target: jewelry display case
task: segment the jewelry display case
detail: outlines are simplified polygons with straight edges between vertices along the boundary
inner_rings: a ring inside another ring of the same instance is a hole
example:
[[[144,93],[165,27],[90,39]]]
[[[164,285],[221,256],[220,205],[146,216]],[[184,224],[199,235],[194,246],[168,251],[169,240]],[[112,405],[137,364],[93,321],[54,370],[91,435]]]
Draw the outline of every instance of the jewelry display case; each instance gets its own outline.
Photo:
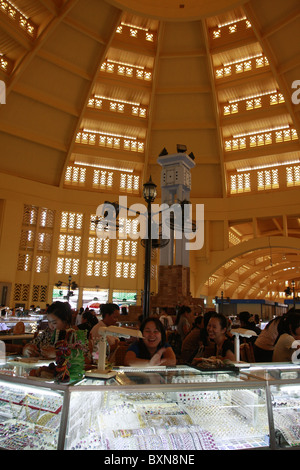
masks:
[[[270,397],[270,401],[272,409],[271,418],[271,441],[274,441],[275,448],[299,448],[300,444],[300,365],[293,364],[273,363],[271,364],[253,364],[249,373],[255,379],[262,379],[267,381]]]
[[[25,327],[25,333],[35,333],[38,331],[39,327],[40,324],[43,319],[43,315],[35,315],[37,316],[27,317],[10,317],[3,319],[0,320],[0,324],[1,322],[5,327],[1,333],[3,333],[8,329],[13,329],[14,326],[19,322],[23,322]]]
[[[11,377],[9,381],[0,379],[0,448],[7,450],[54,450],[59,448],[59,438],[64,397],[64,393],[58,389],[45,388],[27,379],[27,383],[23,382],[22,379],[16,382]]]
[[[107,380],[89,377],[70,384],[58,384],[50,380],[33,379],[28,376],[28,367],[7,364],[0,366],[0,448],[19,450],[35,449],[98,450],[129,450],[184,451],[218,449],[270,449],[299,446],[298,431],[298,416],[300,405],[300,368],[276,369],[250,367],[245,370],[205,372],[187,366],[167,367],[157,367],[152,369],[116,368],[116,376]]]

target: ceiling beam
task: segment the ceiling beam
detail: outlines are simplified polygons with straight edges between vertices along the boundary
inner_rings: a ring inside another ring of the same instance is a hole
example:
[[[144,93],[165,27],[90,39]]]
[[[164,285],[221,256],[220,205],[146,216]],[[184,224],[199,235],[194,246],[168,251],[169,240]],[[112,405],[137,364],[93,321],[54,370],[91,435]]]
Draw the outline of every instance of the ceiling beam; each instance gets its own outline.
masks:
[[[30,64],[38,52],[42,47],[49,37],[57,27],[59,23],[63,21],[63,19],[68,13],[77,3],[80,0],[68,0],[61,9],[58,15],[51,20],[37,39],[34,41],[32,49],[25,55],[14,70],[12,74],[9,79],[6,90],[8,96],[10,92],[15,84],[20,78],[24,72]]]

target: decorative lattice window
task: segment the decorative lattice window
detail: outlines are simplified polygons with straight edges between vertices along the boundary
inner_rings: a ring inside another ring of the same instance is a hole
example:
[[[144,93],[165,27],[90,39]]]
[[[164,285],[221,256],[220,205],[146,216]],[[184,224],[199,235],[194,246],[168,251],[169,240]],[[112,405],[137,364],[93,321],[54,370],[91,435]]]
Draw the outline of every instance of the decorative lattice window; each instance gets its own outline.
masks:
[[[137,256],[137,241],[123,240],[117,240],[117,256],[133,257]]]
[[[103,133],[91,131],[81,131],[77,133],[75,142],[81,144],[94,145],[96,144],[102,147],[117,149],[123,148],[126,151],[139,152],[143,153],[145,144],[143,141],[137,141],[136,137],[132,136],[114,135]]]
[[[292,166],[286,168],[286,183],[288,187],[296,186],[300,185],[300,166]]]
[[[130,38],[142,40],[142,39],[149,42],[153,42],[154,40],[154,33],[150,31],[146,28],[140,27],[122,22],[116,29],[116,33],[121,35],[121,34],[125,35]]]
[[[230,178],[230,193],[233,194],[242,193],[251,191],[250,177],[250,173],[238,173],[240,174],[231,175]]]
[[[135,65],[116,61],[110,60],[112,59],[108,59],[103,62],[100,68],[101,72],[105,72],[111,74],[117,74],[117,75],[132,79],[138,79],[148,81],[152,81],[152,71],[142,66]]]
[[[117,113],[126,114],[141,118],[147,118],[147,107],[144,106],[137,102],[133,102],[124,100],[120,100],[112,98],[105,96],[97,96],[95,95],[89,99],[87,106],[98,110],[102,109],[106,111]],[[69,171],[69,180],[71,180],[71,170],[67,170]],[[86,133],[86,142],[87,144],[88,137]],[[120,139],[118,139],[119,146],[120,148]]]
[[[255,98],[254,98],[246,100],[246,111],[251,110],[259,108],[262,106],[262,99],[261,97],[257,97]]]
[[[270,95],[270,105],[276,105],[285,102],[283,94],[279,92],[277,92]]]
[[[79,230],[81,230],[83,225],[83,214],[81,213],[67,212],[62,212],[61,217],[61,227],[60,227],[62,231]]]
[[[269,65],[268,59],[262,54],[258,54],[258,56],[252,56],[238,61],[234,61],[224,65],[215,69],[215,78],[220,79],[228,77],[235,73],[235,74],[239,74],[243,73],[259,68],[264,67]]]
[[[238,104],[237,102],[235,103],[231,103],[223,106],[223,114],[226,115],[238,113],[239,109],[238,108]]]
[[[27,272],[32,270],[32,265],[33,257],[31,253],[19,253],[18,257],[17,270],[20,271],[25,271]]]
[[[19,8],[14,5],[14,2],[10,2],[9,0],[0,0],[0,10],[4,13],[12,20],[18,25],[18,27],[32,38],[36,36],[37,30],[37,26],[30,20],[26,14],[22,12]]]
[[[25,302],[29,300],[29,294],[30,288],[29,284],[25,284],[17,283],[14,287],[14,293],[13,300],[16,302]]]
[[[132,106],[131,111],[132,115],[144,118],[147,116],[147,109],[145,107],[137,106]]]
[[[24,205],[23,218],[22,222],[23,226],[21,230],[19,248],[20,251],[18,256],[17,271],[31,271],[33,268],[35,272],[49,272],[49,256],[41,253],[41,252],[49,254],[52,246],[52,232],[54,225],[55,211],[45,208],[39,208],[35,206],[28,205]],[[36,248],[38,255],[33,258],[33,253]]]
[[[56,273],[59,274],[76,275],[79,273],[79,269],[80,261],[78,258],[74,258],[60,257],[57,260]]]
[[[107,239],[103,239],[95,237],[89,237],[88,246],[88,254],[89,256],[94,255],[107,255],[109,252],[110,245],[110,241],[107,237]]]
[[[74,166],[68,166],[66,170],[65,177],[65,183],[70,184],[80,185],[84,185],[86,180],[86,168]]]
[[[48,286],[46,285],[33,285],[32,298],[32,302],[47,302],[47,298]]]
[[[113,185],[113,172],[111,171],[101,170],[95,169],[93,172],[93,187],[101,189],[110,189]]]
[[[54,226],[55,215],[55,211],[45,208],[41,208],[39,212],[39,227],[42,228],[42,227],[47,228],[53,228]]]
[[[52,241],[52,233],[43,232],[39,232],[37,238],[37,250],[40,251],[49,252],[51,251]]]
[[[3,54],[0,58],[0,69],[7,73],[13,68],[13,64],[11,60],[10,60],[4,55]]]
[[[108,268],[109,264],[108,261],[100,260],[92,259],[94,260],[87,260],[87,264],[86,275],[89,276],[96,276],[107,277],[109,273]]]
[[[298,136],[296,130],[291,128],[286,128],[288,129],[277,130],[275,133],[275,142],[278,143],[285,142],[298,139]]]
[[[101,109],[103,104],[103,100],[101,98],[93,97],[88,100],[88,107],[92,107],[97,109]]]
[[[58,249],[59,253],[78,253],[80,252],[81,242],[81,236],[73,235],[60,234],[59,239],[59,244]]]
[[[137,175],[130,174],[126,173],[121,173],[120,176],[120,190],[129,191],[139,191],[140,177]]]
[[[24,205],[23,218],[22,222],[24,226],[25,225],[35,225],[37,224],[38,212],[38,207],[30,205]]]
[[[33,230],[29,229],[22,229],[21,232],[19,248],[23,250],[29,249],[33,249],[35,240],[35,233]]]
[[[224,146],[225,144],[225,151],[230,151],[241,150],[246,148],[246,138],[244,137],[240,138],[238,138],[230,140],[226,140]]]
[[[279,186],[279,182],[278,169],[269,169],[267,170],[262,170],[257,172],[257,189],[260,190],[277,189]]]
[[[134,279],[136,276],[136,263],[134,263],[122,261],[123,262],[116,262],[116,267],[115,276],[118,278],[125,278],[125,279],[129,278]]]
[[[124,113],[125,109],[125,103],[120,102],[116,101],[110,101],[109,104],[109,109],[110,111],[120,113]]]
[[[49,272],[49,261],[50,261],[48,256],[36,256],[35,261],[35,272],[40,273],[44,273]]]
[[[131,219],[119,218],[119,232],[120,238],[125,238],[125,235],[134,236],[132,235],[137,235],[139,226],[139,222],[138,219]]]

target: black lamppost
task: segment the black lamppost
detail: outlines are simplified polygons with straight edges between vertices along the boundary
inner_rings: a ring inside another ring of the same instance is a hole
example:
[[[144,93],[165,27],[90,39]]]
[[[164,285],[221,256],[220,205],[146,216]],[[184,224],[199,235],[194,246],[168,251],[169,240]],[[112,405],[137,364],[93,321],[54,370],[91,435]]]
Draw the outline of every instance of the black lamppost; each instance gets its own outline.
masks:
[[[152,248],[151,227],[152,220],[151,209],[151,205],[154,201],[157,195],[156,184],[152,182],[151,175],[149,181],[143,185],[143,196],[147,204],[147,222],[148,230],[147,236],[145,240],[145,263],[144,282],[143,305],[143,314],[144,318],[149,317],[150,311],[150,289],[151,267],[151,252]]]
[[[215,298],[215,304],[219,304],[221,305],[219,314],[220,313],[224,314],[224,304],[229,304],[230,302],[230,297],[228,297],[224,298],[224,293],[225,292],[221,291],[220,303],[219,301],[219,297],[217,295]]]
[[[73,297],[73,290],[76,290],[78,287],[77,283],[73,281],[72,283],[72,277],[70,274],[68,278],[68,283],[62,282],[63,281],[58,281],[55,285],[57,286],[55,287],[60,287],[62,285],[66,285],[68,288],[67,294],[66,299],[67,297],[67,302],[69,302],[69,299],[72,295]]]
[[[147,204],[147,211],[140,214],[141,215],[147,215],[147,236],[141,240],[142,246],[145,247],[145,266],[144,281],[143,304],[143,317],[146,318],[150,315],[150,289],[151,267],[151,254],[152,248],[160,249],[166,246],[170,242],[170,238],[164,238],[162,233],[160,230],[162,224],[155,222],[154,218],[165,210],[168,209],[161,209],[156,213],[152,214],[151,205],[154,201],[157,195],[157,186],[152,180],[150,175],[150,180],[143,185],[143,196]],[[116,223],[119,216],[120,209],[127,209],[127,211],[131,211],[133,209],[120,206],[117,202],[104,201],[107,206],[113,206],[116,214],[112,217],[104,208],[103,218],[97,216],[95,220],[91,221],[97,226],[100,225],[101,229],[109,231],[111,227],[120,227]],[[152,241],[151,231],[153,225],[158,233]],[[171,230],[175,230],[176,226],[174,222],[174,215],[170,222],[170,226]],[[189,201],[182,201],[181,205],[184,212],[184,205]],[[195,227],[195,223],[191,221],[191,232]],[[184,232],[184,220],[181,226],[180,224],[180,229]],[[136,214],[136,211],[132,211]]]
[[[296,299],[295,298],[295,281],[293,280],[291,281],[293,296],[293,306],[295,310]]]

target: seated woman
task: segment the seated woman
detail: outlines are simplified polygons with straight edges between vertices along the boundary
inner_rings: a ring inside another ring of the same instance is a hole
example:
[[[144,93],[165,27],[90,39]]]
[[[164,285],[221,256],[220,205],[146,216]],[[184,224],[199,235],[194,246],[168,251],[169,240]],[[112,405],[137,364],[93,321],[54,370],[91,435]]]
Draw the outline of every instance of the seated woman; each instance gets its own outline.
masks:
[[[138,340],[129,347],[124,359],[124,364],[127,366],[144,367],[165,365],[168,366],[176,364],[176,357],[174,352],[170,346],[166,341],[166,335],[165,330],[160,320],[155,317],[147,317],[142,323],[140,329],[143,335],[143,338]]]
[[[93,312],[94,311],[86,311],[82,313],[82,318],[81,323],[77,325],[77,327],[79,330],[83,330],[87,331],[87,338],[89,338],[89,335],[91,330],[94,326],[98,324],[98,320],[96,316]]]
[[[201,315],[196,318],[191,331],[184,339],[182,344],[181,351],[180,362],[184,364],[185,363],[190,363],[194,357],[209,357],[212,350],[212,344],[208,337],[207,326],[210,319],[213,314],[217,313],[214,311],[206,311],[202,319]]]
[[[181,341],[183,341],[187,334],[191,331],[193,320],[193,313],[190,307],[188,306],[181,306],[178,312],[175,320],[175,324],[177,331],[181,338]]]
[[[214,343],[214,356],[218,359],[222,360],[227,359],[232,361],[236,360],[234,352],[234,346],[233,341],[229,339],[227,335],[227,331],[228,325],[226,317],[222,314],[215,313],[211,317],[208,323],[207,327],[208,339]],[[194,360],[195,363],[202,360],[202,357],[195,357]]]
[[[189,363],[194,356],[197,352],[199,348],[200,339],[203,329],[202,325],[203,321],[202,317],[196,317],[195,321],[191,330],[186,336],[183,341],[181,348],[180,361],[182,364]]]
[[[293,311],[289,311],[286,315],[282,316],[278,328],[279,337],[276,343],[273,354],[272,362],[290,362],[293,353],[296,349],[292,349],[292,345],[295,340],[300,340],[300,310],[294,309]]]
[[[50,305],[47,311],[48,327],[33,340],[25,345],[23,349],[23,356],[28,357],[37,357],[42,356],[45,358],[55,358],[56,354],[55,347],[55,343],[61,338],[59,333],[71,327],[72,317],[72,313],[70,305],[66,302],[57,301]]]

